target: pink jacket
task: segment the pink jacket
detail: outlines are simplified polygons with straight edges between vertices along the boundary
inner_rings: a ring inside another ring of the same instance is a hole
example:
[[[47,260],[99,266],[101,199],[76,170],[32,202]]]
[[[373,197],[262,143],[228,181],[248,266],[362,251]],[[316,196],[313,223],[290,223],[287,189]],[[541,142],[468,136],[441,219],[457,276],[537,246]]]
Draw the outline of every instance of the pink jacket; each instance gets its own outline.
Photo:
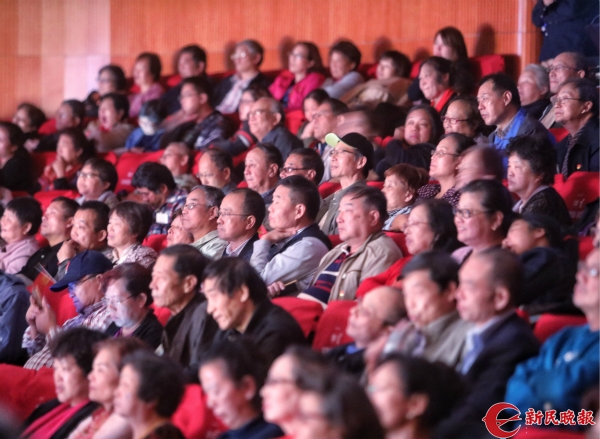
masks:
[[[276,78],[273,83],[269,86],[269,90],[275,99],[281,100],[290,86],[292,86],[292,89],[289,94],[286,110],[293,110],[302,109],[303,100],[310,92],[320,87],[325,79],[324,75],[315,72],[309,73],[306,77],[296,84],[292,85],[295,78],[294,74],[287,70],[283,70]]]
[[[25,265],[30,257],[39,249],[39,245],[35,237],[31,236],[24,239],[7,245],[0,249],[0,269],[9,274],[15,274],[21,271],[21,270]]]

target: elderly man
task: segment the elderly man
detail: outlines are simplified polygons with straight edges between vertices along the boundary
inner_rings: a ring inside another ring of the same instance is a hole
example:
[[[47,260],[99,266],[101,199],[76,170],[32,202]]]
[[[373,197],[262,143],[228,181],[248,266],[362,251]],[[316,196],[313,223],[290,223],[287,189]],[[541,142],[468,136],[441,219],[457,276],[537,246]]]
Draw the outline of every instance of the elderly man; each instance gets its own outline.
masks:
[[[325,305],[331,300],[354,300],[357,288],[360,282],[367,278],[383,272],[395,262],[402,257],[402,253],[395,243],[382,232],[383,224],[387,218],[386,201],[385,197],[377,188],[357,186],[348,189],[340,201],[339,214],[336,219],[339,230],[339,237],[343,242],[328,253],[322,258],[316,274],[311,284],[299,297],[317,301]]]
[[[224,197],[223,192],[215,187],[199,185],[187,197],[186,201],[182,211],[182,225],[184,229],[193,235],[194,241],[192,245],[197,249],[205,256],[212,259],[220,257],[227,246],[227,242],[222,240],[218,237],[217,226],[217,222],[219,207]]]
[[[172,142],[165,149],[160,159],[160,163],[167,167],[171,173],[177,187],[188,192],[198,184],[198,180],[190,172],[192,161],[190,150],[184,142]]]
[[[136,189],[136,193],[141,196],[143,203],[148,205],[153,211],[154,222],[151,227],[147,235],[160,234],[166,234],[170,225],[174,211],[182,208],[186,201],[187,192],[177,187],[171,173],[167,167],[161,164],[152,162],[147,162],[141,164],[134,173],[132,180],[132,186]]]
[[[326,353],[327,357],[334,360],[345,372],[360,376],[365,368],[365,350],[383,337],[387,337],[395,326],[406,314],[402,292],[397,289],[383,285],[374,289],[361,300],[351,309],[345,333],[355,341],[333,348]]]
[[[465,350],[459,367],[471,389],[462,405],[439,425],[438,430],[443,437],[453,438],[460,437],[471,437],[484,426],[481,420],[492,405],[503,400],[507,381],[512,374],[517,364],[537,354],[539,345],[527,322],[514,313],[522,282],[522,269],[517,258],[506,250],[493,248],[470,256],[460,269],[459,276],[460,283],[456,293],[457,307],[460,317],[475,326],[467,332]]]
[[[251,133],[257,138],[259,142],[272,144],[279,149],[284,160],[294,148],[303,148],[301,140],[290,132],[284,125],[285,112],[281,103],[273,98],[264,97],[258,99],[252,106],[250,111],[248,120]]]
[[[97,251],[85,250],[73,258],[64,277],[49,289],[55,293],[69,288],[69,294],[79,315],[64,322],[62,327],[58,327],[55,313],[44,299],[40,304],[32,295],[26,317],[29,327],[23,335],[23,346],[28,352],[30,356],[24,367],[37,370],[43,367],[52,367],[52,359],[48,344],[60,330],[81,326],[104,332],[111,322],[110,313],[104,301],[104,294],[101,283],[101,274],[111,270],[113,266],[110,260]]]
[[[162,341],[162,348],[165,354],[185,367],[196,362],[203,351],[208,347],[216,329],[214,322],[206,313],[205,297],[200,293],[200,285],[204,269],[209,261],[199,251],[190,246],[181,244],[168,247],[161,252],[152,270],[152,280],[150,285],[153,301],[156,306],[166,308],[172,313],[165,326]],[[192,372],[193,377],[197,370]]]
[[[322,231],[328,235],[338,234],[338,229],[336,220],[341,199],[350,188],[362,188],[366,186],[366,178],[373,165],[373,157],[374,149],[372,143],[362,135],[357,133],[350,133],[340,138],[331,132],[326,138],[328,144],[334,148],[331,153],[331,176],[338,179],[342,188],[325,199],[321,207],[319,225]]]
[[[217,231],[220,239],[227,242],[227,246],[222,255],[224,257],[238,257],[243,259],[249,261],[253,253],[253,245],[258,239],[258,230],[264,221],[265,213],[265,207],[264,200],[257,192],[247,188],[239,188],[227,194],[221,203],[219,210],[219,217],[217,221]]]
[[[324,172],[324,165],[322,160],[318,153],[314,149],[306,148],[300,148],[292,151],[288,156],[283,166],[280,171],[280,176],[282,179],[293,175],[299,175],[306,178],[317,186],[319,185],[323,178]]]
[[[477,95],[478,107],[481,116],[487,126],[496,126],[496,130],[489,135],[489,143],[500,151],[505,151],[511,139],[519,135],[542,134],[551,136],[540,122],[528,115],[522,107],[517,87],[513,80],[508,75],[501,73],[496,73],[484,77],[481,81]],[[507,159],[505,158],[503,167],[507,167]]]
[[[259,193],[263,198],[267,207],[271,204],[276,183],[279,179],[279,174],[283,164],[282,156],[279,150],[274,146],[270,144],[259,143],[256,147],[247,154],[245,161],[244,177],[249,188]]]
[[[331,243],[315,222],[319,209],[320,199],[317,187],[303,177],[296,175],[281,180],[277,185],[273,195],[273,202],[269,208],[269,225],[274,228],[254,243],[254,249],[250,263],[259,273],[268,286],[270,295],[289,294],[301,292],[308,286],[314,275],[320,260],[331,248]]]
[[[58,271],[58,267],[59,263],[57,255],[64,242],[68,240],[71,235],[71,231],[73,224],[73,218],[79,206],[74,200],[64,197],[57,197],[50,203],[42,217],[40,232],[48,241],[49,245],[38,250],[30,257],[26,264],[18,274],[32,281],[36,279],[40,272],[37,267],[39,266],[46,270],[51,276],[55,277]]]
[[[239,258],[223,258],[210,264],[205,270],[202,288],[207,300],[207,310],[218,324],[219,330],[214,337],[214,341],[231,340],[241,336],[247,337],[254,342],[258,350],[270,364],[292,344],[304,344],[305,340],[302,330],[293,317],[280,307],[273,304],[268,298],[266,285],[255,270],[245,261]]]
[[[230,154],[223,150],[218,148],[210,148],[202,153],[198,161],[198,172],[197,176],[202,185],[212,186],[221,189],[225,195],[226,195],[238,187],[232,179],[234,167],[232,158]]]
[[[316,149],[320,155],[325,166],[325,171],[321,183],[331,179],[330,161],[332,148],[325,140],[325,136],[329,133],[334,132],[343,119],[342,115],[349,111],[347,105],[337,99],[329,98],[324,100],[315,113],[312,123],[313,127],[313,134],[316,141],[307,146]]]

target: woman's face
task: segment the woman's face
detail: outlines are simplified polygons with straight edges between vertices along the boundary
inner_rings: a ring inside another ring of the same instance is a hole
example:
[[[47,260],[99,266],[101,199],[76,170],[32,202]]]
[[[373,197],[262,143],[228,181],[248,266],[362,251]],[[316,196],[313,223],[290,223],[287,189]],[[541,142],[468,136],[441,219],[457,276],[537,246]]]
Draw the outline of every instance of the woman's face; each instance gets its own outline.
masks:
[[[9,244],[25,239],[28,235],[27,234],[31,227],[31,223],[22,224],[15,213],[11,210],[6,209],[0,220],[0,236]]]
[[[79,159],[83,151],[82,150],[76,151],[72,138],[69,136],[64,134],[59,137],[57,145],[57,156],[61,157],[66,164],[75,164]]]
[[[479,193],[467,192],[462,194],[456,208],[460,211],[469,211],[470,218],[466,218],[462,215],[458,214],[454,215],[454,221],[457,228],[458,236],[458,240],[468,246],[478,246],[486,243],[489,237],[493,232],[492,227],[498,228],[500,226],[494,224],[492,219],[496,216],[490,216],[482,205],[483,194]]]
[[[333,79],[337,80],[341,78],[354,69],[355,65],[344,55],[340,52],[334,51],[330,56],[329,62],[330,64],[330,72]]]
[[[116,87],[114,79],[112,75],[108,70],[105,70],[100,72],[97,80],[98,84],[98,92],[101,97],[109,93],[116,92]]]
[[[11,144],[7,130],[3,128],[0,128],[0,158],[8,159],[13,156],[16,149],[16,147]]]
[[[109,98],[102,100],[99,106],[98,115],[98,119],[102,127],[107,130],[111,130],[116,124],[120,122],[123,116],[123,110],[117,111],[115,108],[113,100]]]
[[[151,85],[154,81],[149,68],[149,61],[146,59],[141,59],[136,61],[133,68],[133,79],[135,84],[141,87]]]
[[[322,407],[323,401],[321,396],[314,392],[309,391],[302,393],[299,401],[298,420],[298,427],[294,435],[294,439],[313,439],[317,438],[324,439],[342,439],[343,435],[341,429],[337,427],[331,426],[322,413]]]
[[[538,87],[534,74],[530,71],[524,71],[520,76],[518,80],[517,86],[522,105],[528,105],[541,99],[542,99],[547,90],[543,90]]]
[[[302,44],[296,44],[290,52],[288,58],[288,67],[291,72],[295,74],[302,73],[306,74],[307,70],[314,65],[314,61],[309,61],[309,51],[307,47]]]
[[[138,324],[146,314],[145,301],[145,297],[141,295],[133,298],[130,293],[126,288],[125,281],[121,279],[111,282],[105,293],[105,300],[113,322],[120,328],[131,328]]]
[[[433,128],[429,117],[425,110],[420,109],[411,112],[408,116],[405,125],[405,130],[404,134],[406,143],[412,146],[421,143],[426,143],[430,141],[432,136]]]
[[[426,99],[431,100],[439,98],[449,87],[447,80],[429,64],[423,64],[419,72],[419,85],[422,92]]]
[[[415,255],[430,250],[432,247],[435,237],[434,233],[429,224],[429,219],[427,214],[427,210],[424,206],[416,205],[411,211],[404,228],[407,248],[412,255]]]
[[[540,186],[542,177],[534,174],[531,168],[529,161],[522,159],[518,154],[514,153],[509,156],[507,172],[508,189],[522,198],[529,191]]]
[[[463,134],[469,137],[473,137],[477,134],[468,121],[468,105],[462,101],[457,101],[450,103],[443,119],[443,123],[445,134],[454,133],[458,133]]]
[[[74,357],[71,354],[61,358],[54,358],[53,365],[54,374],[53,374],[56,393],[58,400],[62,403],[66,403],[71,405],[75,405],[88,399],[88,381],[82,369],[77,364]]]
[[[118,385],[114,395],[114,412],[119,415],[128,418],[135,413],[139,406],[145,404],[137,397],[139,386],[139,377],[137,372],[129,365],[125,365],[122,370],[119,379]]]
[[[255,101],[253,97],[251,92],[247,91],[242,94],[242,96],[238,108],[239,118],[240,116],[240,121],[244,121],[248,120],[251,108]]]
[[[403,425],[407,422],[406,417],[408,413],[408,402],[407,398],[404,394],[403,385],[401,381],[395,365],[391,362],[387,362],[375,370],[371,375],[368,386],[370,399],[377,412],[380,422],[386,431],[392,431]]]
[[[312,122],[314,118],[315,113],[317,112],[319,107],[319,103],[313,99],[309,98],[304,101],[303,106],[305,118],[306,118],[308,122]]]
[[[295,363],[293,357],[289,355],[283,355],[276,359],[270,368],[266,382],[260,392],[262,399],[262,405],[264,416],[267,421],[281,425],[283,423],[294,421],[297,410],[298,401],[301,393],[295,384],[293,371]]]
[[[117,248],[128,247],[136,242],[136,237],[131,232],[130,226],[125,220],[113,212],[109,219],[107,231],[108,233],[107,242],[110,247]]]
[[[430,176],[436,179],[452,177],[456,176],[456,169],[459,161],[459,157],[457,153],[457,148],[456,141],[451,138],[443,138],[438,144],[431,158],[430,171]]]
[[[27,133],[35,130],[31,123],[31,120],[25,108],[19,108],[16,112],[12,119],[13,123],[20,127],[23,132]]]
[[[578,90],[570,84],[569,84],[562,87],[556,96],[557,100],[554,107],[557,122],[564,124],[566,122],[574,122],[585,118],[589,113],[592,107],[591,102],[579,100],[580,98]]]
[[[448,45],[443,41],[442,37],[438,33],[434,40],[433,51],[433,55],[441,57],[451,61],[457,61],[457,55],[452,47]]]
[[[400,208],[409,205],[414,195],[413,193],[409,191],[407,186],[404,181],[403,181],[395,175],[386,176],[382,191],[386,198],[388,211]]]
[[[114,349],[104,348],[97,353],[94,359],[92,371],[88,374],[89,386],[89,399],[105,406],[112,406],[116,389],[119,382],[119,375],[117,354]]]
[[[183,227],[181,220],[181,215],[178,215],[172,222],[168,230],[167,237],[167,246],[170,246],[178,244],[190,244],[193,242],[193,238]]]
[[[377,66],[376,75],[377,80],[384,80],[392,78],[396,76],[395,69],[392,59],[388,58],[381,58]]]

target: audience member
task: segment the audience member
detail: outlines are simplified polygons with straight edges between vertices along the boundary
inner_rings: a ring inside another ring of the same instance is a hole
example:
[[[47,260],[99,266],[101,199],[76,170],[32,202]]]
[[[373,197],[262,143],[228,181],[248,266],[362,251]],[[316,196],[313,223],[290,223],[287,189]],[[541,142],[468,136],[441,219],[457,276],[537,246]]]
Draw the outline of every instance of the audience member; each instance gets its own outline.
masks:
[[[281,102],[284,109],[289,111],[301,109],[305,97],[312,91],[320,87],[325,80],[324,69],[318,47],[314,43],[306,41],[301,41],[296,43],[288,54],[288,69],[281,72],[275,79],[273,83],[269,86],[269,90],[275,99]]]
[[[304,290],[309,285],[322,257],[331,249],[331,243],[315,222],[319,209],[320,198],[316,186],[302,176],[290,176],[280,181],[276,186],[272,203],[269,208],[269,224],[273,229],[254,242],[250,263],[259,273],[267,285],[271,297],[281,294],[290,295]]]
[[[298,130],[297,135],[303,142],[304,146],[308,147],[316,140],[314,136],[314,117],[319,107],[329,96],[323,89],[316,89],[311,92],[304,98],[302,107],[305,120]]]
[[[218,324],[219,330],[214,337],[213,342],[230,341],[242,336],[246,336],[255,343],[257,352],[261,353],[269,366],[289,345],[305,343],[304,335],[299,325],[287,311],[271,302],[268,297],[267,287],[256,271],[245,261],[239,258],[223,258],[208,265],[204,272],[204,279],[202,285],[202,289],[207,300],[207,311]]]
[[[9,274],[15,274],[20,272],[27,263],[28,259],[39,250],[39,245],[35,237],[41,225],[43,215],[40,204],[37,200],[27,197],[20,197],[9,201],[0,220],[0,236],[3,241],[0,252],[0,270]]]
[[[226,195],[238,187],[233,180],[234,167],[232,157],[225,151],[219,148],[210,148],[202,153],[198,161],[198,172],[197,176],[201,184],[214,187],[220,189]]]
[[[462,134],[473,139],[479,145],[488,145],[488,139],[489,129],[485,124],[478,110],[478,103],[475,97],[471,96],[459,95],[452,99],[449,103],[445,115],[441,118],[444,128],[445,134],[456,133]]]
[[[455,180],[455,188],[460,191],[465,186],[473,181],[482,179],[491,180],[502,182],[504,173],[503,160],[501,153],[493,147],[482,145],[478,145],[469,148],[462,153],[457,168],[457,172]]]
[[[134,130],[127,139],[124,146],[128,152],[148,152],[157,151],[160,146],[160,142],[165,130],[160,127],[166,116],[166,109],[160,100],[156,99],[152,99],[145,102],[140,108],[138,121],[139,127]]]
[[[388,218],[384,224],[383,230],[388,231],[402,231],[417,198],[419,189],[428,182],[429,177],[425,171],[421,168],[417,168],[411,165],[402,163],[394,166],[385,171],[385,180],[383,185],[382,192],[386,197],[388,213]]]
[[[182,209],[186,199],[187,195],[186,191],[177,187],[171,173],[167,167],[161,164],[153,162],[145,162],[138,167],[133,176],[131,184],[135,188],[135,192],[140,196],[143,203],[149,206],[153,211],[153,218],[154,222],[147,233],[147,237],[154,234],[166,234],[172,219],[173,212],[178,209]]]
[[[0,277],[0,363],[4,363],[18,365],[23,365],[28,358],[27,353],[22,347],[22,343],[23,333],[27,330],[28,324],[26,319],[26,315],[32,295],[25,285],[23,279],[14,275],[3,273]]]
[[[427,59],[421,63],[419,71],[419,86],[424,97],[439,114],[443,116],[449,102],[456,93],[452,88],[453,84],[452,66],[450,61],[440,56],[434,56]]]
[[[46,117],[44,113],[41,109],[30,103],[21,103],[18,107],[12,119],[12,123],[17,125],[23,131],[23,142],[26,144],[31,141],[35,144],[40,138],[38,131],[42,124],[46,121]]]
[[[321,88],[325,90],[331,98],[339,99],[346,93],[364,81],[363,77],[357,72],[361,59],[361,52],[351,41],[345,40],[340,40],[333,45],[329,51],[329,68],[331,77],[326,79]]]
[[[559,170],[565,178],[577,171],[598,172],[600,167],[598,134],[599,130],[598,117],[599,113],[598,96],[595,85],[591,81],[584,79],[571,79],[566,81],[561,85],[554,102],[556,121],[562,124],[570,134],[557,145]]]
[[[258,70],[263,60],[264,50],[260,43],[254,40],[248,39],[237,43],[231,58],[234,63],[236,72],[232,75],[222,80],[214,90],[212,102],[216,109],[223,113],[228,114],[236,112],[238,108],[243,91],[249,86],[255,84],[267,89],[271,81]]]
[[[165,149],[160,159],[160,163],[165,166],[171,173],[177,187],[187,192],[191,191],[192,188],[199,184],[195,176],[190,173],[193,160],[191,151],[184,142],[171,142]]]
[[[112,337],[134,337],[144,342],[154,350],[161,344],[163,330],[162,326],[155,315],[151,307],[153,300],[150,287],[151,277],[151,271],[136,263],[125,263],[117,266],[105,274],[102,280],[102,287],[104,291],[105,299],[111,318],[112,322],[105,332]]]
[[[26,144],[34,148],[29,152],[42,152],[55,151],[58,143],[60,132],[68,128],[74,128],[83,129],[83,127],[85,116],[85,107],[83,103],[74,99],[70,99],[62,102],[55,114],[55,122],[56,132],[45,136],[40,139],[39,143],[35,144],[35,141],[32,140]]]
[[[178,244],[192,244],[194,241],[193,235],[187,231],[183,228],[182,219],[182,215],[183,209],[179,209],[174,211],[170,227],[169,227],[166,239],[168,247]]]
[[[218,235],[220,239],[227,242],[227,246],[223,252],[222,257],[238,257],[250,262],[253,253],[253,244],[259,239],[258,234],[258,230],[264,221],[265,215],[265,206],[264,201],[258,193],[248,188],[240,188],[231,192],[223,198],[218,211],[217,228]]]
[[[55,312],[44,299],[41,304],[31,299],[26,318],[29,325],[23,336],[23,347],[27,349],[30,356],[24,367],[37,370],[43,367],[52,367],[52,357],[50,349],[51,342],[61,330],[78,327],[83,327],[101,331],[105,331],[111,322],[110,313],[104,301],[104,295],[100,284],[101,274],[112,269],[112,263],[98,251],[85,250],[77,255],[72,259],[67,272],[63,278],[50,287],[51,292],[59,292],[68,288],[70,297],[78,315],[64,322],[60,328],[57,325]]]
[[[136,262],[147,268],[151,267],[156,260],[157,254],[152,248],[144,246],[142,244],[152,224],[152,212],[147,205],[131,201],[125,201],[116,205],[110,212],[109,220],[107,230],[107,243],[112,249],[111,261],[116,265]]]
[[[506,250],[491,248],[470,257],[461,268],[459,274],[459,286],[456,293],[457,309],[462,319],[476,325],[467,332],[465,352],[461,361],[460,370],[470,388],[466,398],[437,429],[439,437],[457,438],[478,437],[485,432],[485,427],[481,420],[492,405],[503,400],[507,381],[512,374],[517,364],[538,353],[539,344],[527,322],[517,315],[514,310],[521,290],[522,270],[519,261]]]
[[[431,154],[431,162],[428,175],[439,183],[425,184],[418,191],[419,199],[436,198],[444,200],[456,207],[460,196],[460,192],[456,187],[456,183],[457,169],[461,156],[469,147],[474,146],[473,140],[459,133],[452,133],[443,135],[435,150]]]
[[[133,126],[127,122],[130,106],[126,96],[125,95],[112,92],[100,97],[98,113],[98,120],[90,122],[84,132],[89,140],[94,142],[95,148],[98,153],[105,153],[120,148],[124,146],[128,137],[133,130]]]
[[[219,258],[227,246],[227,242],[222,240],[218,237],[217,222],[220,205],[224,197],[223,192],[219,189],[209,186],[200,185],[193,189],[187,197],[186,202],[182,209],[182,223],[184,230],[192,234],[195,241],[191,244],[205,256],[211,259]]]
[[[264,420],[261,409],[261,399],[259,391],[264,384],[267,372],[267,367],[263,359],[257,354],[255,345],[249,340],[242,338],[231,341],[225,340],[216,344],[203,356],[198,374],[206,397],[207,405],[215,415],[229,430],[220,435],[218,439],[251,438],[261,438],[268,439],[281,437],[283,433],[279,427]]]
[[[116,93],[125,94],[127,91],[127,81],[125,77],[125,74],[120,66],[111,64],[102,67],[99,71],[97,81],[98,87],[97,91],[92,91],[88,96],[84,102],[86,117],[93,118],[97,118],[99,109],[100,98],[105,95],[111,93]]]
[[[509,155],[507,177],[508,189],[519,197],[519,201],[513,206],[513,211],[519,213],[538,213],[552,216],[558,220],[560,224],[566,227],[572,223],[569,212],[563,199],[553,187],[556,165],[556,150],[546,136],[519,136],[511,140],[508,146]]]
[[[208,260],[199,251],[188,245],[174,245],[162,251],[152,271],[152,280],[150,284],[154,304],[159,307],[166,308],[172,313],[166,324],[162,338],[162,350],[164,354],[184,367],[189,367],[193,364],[197,365],[200,357],[210,344],[217,328],[214,321],[207,315],[204,295],[200,293],[200,283]],[[189,373],[197,377],[197,369],[190,368]]]
[[[312,126],[313,136],[315,140],[310,144],[305,146],[316,149],[321,157],[325,167],[325,172],[321,182],[329,181],[332,177],[330,164],[332,155],[333,147],[328,144],[325,139],[326,135],[335,131],[338,126],[342,121],[342,115],[349,111],[348,107],[342,102],[336,99],[326,98],[319,106],[314,115]]]
[[[78,424],[92,414],[99,406],[94,402],[90,401],[88,395],[89,385],[87,377],[91,371],[94,358],[94,346],[106,338],[102,333],[86,328],[73,328],[58,335],[51,343],[51,354],[54,361],[54,384],[57,398],[41,404],[33,411],[24,424],[24,431],[21,437],[34,438],[63,438],[68,437]]]
[[[165,91],[160,83],[160,79],[162,68],[160,59],[157,54],[149,52],[144,52],[137,56],[133,69],[132,75],[134,84],[140,90],[129,95],[130,108],[129,111],[129,117],[134,118],[139,116],[142,105],[149,101],[160,98]]]
[[[259,143],[255,148],[248,153],[245,159],[244,178],[249,188],[259,193],[262,197],[267,207],[272,203],[274,189],[279,179],[280,170],[283,166],[283,159],[280,150],[272,144],[264,143]]]
[[[19,273],[22,276],[33,282],[43,270],[55,277],[58,271],[59,260],[57,255],[61,248],[64,242],[69,240],[72,232],[73,223],[75,214],[79,206],[74,200],[64,197],[58,197],[53,199],[46,209],[41,219],[40,234],[48,240],[48,246],[41,248],[31,255]]]
[[[403,256],[401,251],[393,241],[382,232],[382,227],[387,216],[385,196],[379,190],[371,187],[354,186],[346,191],[339,205],[339,214],[336,220],[339,230],[339,238],[343,241],[322,258],[312,283],[300,296],[326,304],[331,300],[354,300],[356,296],[356,289],[363,280],[387,269],[394,262]]]
[[[299,175],[304,177],[316,185],[317,187],[323,179],[324,171],[324,163],[316,150],[309,148],[299,148],[291,151],[280,171],[280,178],[285,178],[294,175]]]
[[[267,97],[261,97],[252,106],[248,116],[248,120],[250,132],[257,138],[258,142],[271,144],[278,148],[284,160],[294,148],[302,148],[303,143],[284,126],[285,116],[284,108],[281,103],[273,98]]]
[[[113,208],[118,202],[118,198],[114,193],[118,180],[118,175],[114,165],[103,159],[95,157],[86,161],[78,174],[77,185],[77,192],[82,195],[75,200],[80,204],[89,201],[100,201],[106,204],[109,208]]]
[[[518,78],[517,86],[523,109],[531,116],[536,119],[540,119],[544,111],[550,104],[548,97],[550,92],[550,88],[548,71],[543,67],[537,64],[528,64]]]
[[[132,437],[144,439],[186,439],[182,432],[169,421],[176,410],[183,397],[185,389],[180,368],[172,360],[144,350],[139,350],[124,358],[118,386],[115,392],[114,405],[114,411],[128,422],[132,430]]]
[[[27,150],[23,147],[24,137],[23,133],[19,127],[13,123],[0,121],[0,180],[2,186],[10,191],[22,191],[30,193],[34,192],[36,188],[32,171],[33,165],[31,157]]]
[[[351,190],[355,188],[363,189],[366,185],[365,180],[369,172],[373,167],[373,145],[363,136],[357,133],[350,133],[340,138],[331,132],[326,137],[327,144],[333,148],[330,154],[331,158],[331,177],[338,178],[342,188],[325,199],[321,206],[319,227],[327,235],[338,234],[338,228],[337,219],[342,198]],[[380,218],[383,222],[386,218]]]

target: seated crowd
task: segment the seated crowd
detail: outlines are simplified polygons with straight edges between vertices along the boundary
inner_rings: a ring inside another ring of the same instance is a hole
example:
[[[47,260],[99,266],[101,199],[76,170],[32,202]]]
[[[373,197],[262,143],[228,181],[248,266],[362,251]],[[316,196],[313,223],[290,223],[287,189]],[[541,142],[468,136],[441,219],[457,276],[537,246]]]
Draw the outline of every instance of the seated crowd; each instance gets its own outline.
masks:
[[[297,42],[288,54],[289,65],[274,79],[260,70],[264,48],[254,39],[238,42],[231,56],[236,71],[218,82],[206,74],[206,53],[197,45],[184,46],[176,55],[179,83],[166,89],[159,56],[148,51],[137,56],[130,88],[120,66],[108,65],[99,70],[98,89],[83,102],[65,99],[55,114],[55,133],[39,134],[46,115],[30,103],[19,106],[12,122],[0,122],[0,181],[3,212],[0,221],[0,368],[11,366],[11,373],[0,374],[0,389],[12,386],[12,376],[52,368],[56,399],[42,401],[19,427],[22,438],[184,438],[185,422],[173,417],[193,385],[201,384],[203,407],[215,417],[219,438],[373,439],[480,438],[487,434],[483,419],[491,405],[504,401],[527,410],[598,414],[600,299],[598,234],[590,251],[579,253],[578,243],[599,232],[598,194],[575,212],[553,185],[599,171],[598,92],[582,55],[568,51],[551,60],[549,69],[529,64],[516,82],[503,72],[487,74],[476,83],[461,32],[449,26],[435,34],[433,56],[422,61],[411,82],[411,61],[397,50],[383,52],[371,77],[364,76],[359,48],[347,39],[330,47],[327,72],[317,47],[310,41]],[[546,313],[568,315],[582,323],[541,340],[533,323]],[[327,349],[310,348],[327,316],[341,318],[344,334],[332,334]],[[120,159],[140,160],[127,176],[119,167]],[[584,426],[564,422],[560,427],[577,431]],[[40,157],[51,157],[36,171]],[[312,312],[309,329],[303,317]],[[10,408],[19,402],[0,400]]]

